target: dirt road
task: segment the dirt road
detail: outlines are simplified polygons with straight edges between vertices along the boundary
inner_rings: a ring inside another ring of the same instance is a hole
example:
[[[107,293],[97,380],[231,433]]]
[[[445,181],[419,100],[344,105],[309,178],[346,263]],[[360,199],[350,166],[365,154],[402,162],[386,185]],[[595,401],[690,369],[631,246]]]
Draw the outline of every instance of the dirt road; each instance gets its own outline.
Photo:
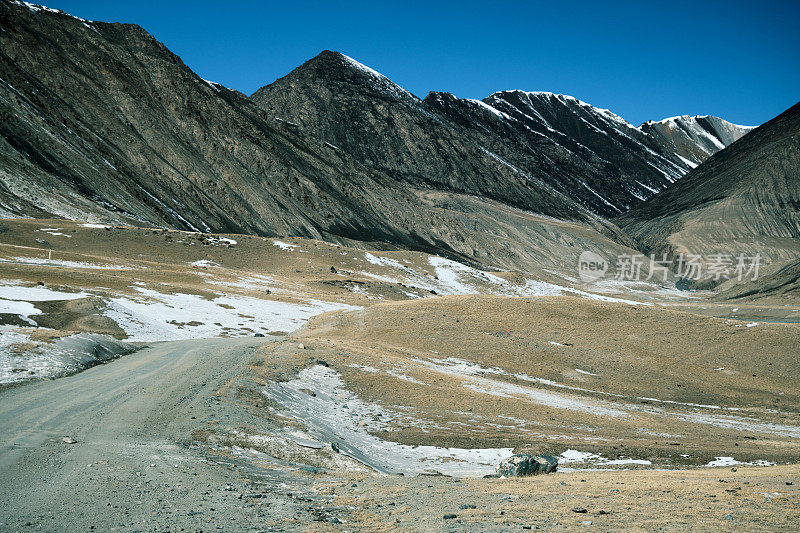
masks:
[[[191,445],[193,431],[207,424],[243,423],[244,410],[219,395],[219,391],[236,383],[246,375],[245,368],[263,339],[213,339],[162,343],[73,376],[14,388],[0,394],[0,530],[75,531],[143,530],[264,530],[312,520],[303,508],[284,494],[263,493],[255,500],[246,496],[259,488],[240,471],[210,459],[206,448]],[[74,445],[63,442],[64,436],[75,440]]]

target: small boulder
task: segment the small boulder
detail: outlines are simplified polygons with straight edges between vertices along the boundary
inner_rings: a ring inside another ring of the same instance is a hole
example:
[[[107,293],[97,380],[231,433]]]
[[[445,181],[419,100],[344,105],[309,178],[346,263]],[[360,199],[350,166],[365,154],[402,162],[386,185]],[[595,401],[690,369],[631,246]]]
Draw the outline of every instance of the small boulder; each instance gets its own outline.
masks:
[[[501,462],[498,468],[498,475],[509,477],[514,477],[543,474],[547,474],[556,471],[558,463],[557,457],[541,455],[533,456],[529,454],[515,454]]]
[[[62,442],[66,444],[76,444],[77,442],[76,440],[71,437],[67,436],[62,438]]]

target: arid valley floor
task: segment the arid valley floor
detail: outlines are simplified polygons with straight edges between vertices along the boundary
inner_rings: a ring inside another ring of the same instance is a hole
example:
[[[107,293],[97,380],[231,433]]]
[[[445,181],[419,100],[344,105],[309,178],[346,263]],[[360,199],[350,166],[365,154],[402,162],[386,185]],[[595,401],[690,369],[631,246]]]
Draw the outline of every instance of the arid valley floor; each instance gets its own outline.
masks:
[[[366,250],[311,240],[204,234],[48,220],[3,220],[0,275],[4,343],[0,348],[0,466],[5,480],[0,489],[0,529],[75,530],[373,530],[464,531],[584,528],[591,530],[791,530],[800,521],[800,386],[800,301],[785,298],[721,300],[709,292],[683,293],[653,284],[604,283],[583,287],[567,274],[543,270],[534,278],[515,273],[485,272],[447,259],[414,252]],[[558,456],[558,473],[519,479],[492,478],[499,462],[516,451]]]

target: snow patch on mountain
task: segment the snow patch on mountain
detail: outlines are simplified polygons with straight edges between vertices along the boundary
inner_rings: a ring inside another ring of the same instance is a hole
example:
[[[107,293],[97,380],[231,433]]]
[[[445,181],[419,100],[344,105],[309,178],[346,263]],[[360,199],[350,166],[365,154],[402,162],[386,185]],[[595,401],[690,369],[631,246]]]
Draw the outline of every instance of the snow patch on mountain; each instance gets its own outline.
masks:
[[[406,103],[417,105],[421,100],[382,74],[350,57],[341,53],[337,53],[345,62],[345,63],[366,75],[370,79],[373,86],[378,91],[388,95]]]

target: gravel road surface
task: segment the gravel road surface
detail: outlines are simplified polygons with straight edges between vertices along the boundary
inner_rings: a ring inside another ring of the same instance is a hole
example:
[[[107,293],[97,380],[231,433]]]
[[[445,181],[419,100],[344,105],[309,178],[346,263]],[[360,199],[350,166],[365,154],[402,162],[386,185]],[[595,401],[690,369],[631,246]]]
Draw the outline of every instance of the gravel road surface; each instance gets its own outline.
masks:
[[[228,338],[159,343],[106,364],[66,378],[29,384],[0,392],[0,530],[62,531],[115,530],[135,531],[284,530],[312,520],[307,499],[299,501],[289,493],[273,492],[231,463],[215,460],[208,446],[193,444],[193,432],[209,424],[234,427],[243,420],[245,410],[219,393],[244,379],[255,350],[266,339]]]

